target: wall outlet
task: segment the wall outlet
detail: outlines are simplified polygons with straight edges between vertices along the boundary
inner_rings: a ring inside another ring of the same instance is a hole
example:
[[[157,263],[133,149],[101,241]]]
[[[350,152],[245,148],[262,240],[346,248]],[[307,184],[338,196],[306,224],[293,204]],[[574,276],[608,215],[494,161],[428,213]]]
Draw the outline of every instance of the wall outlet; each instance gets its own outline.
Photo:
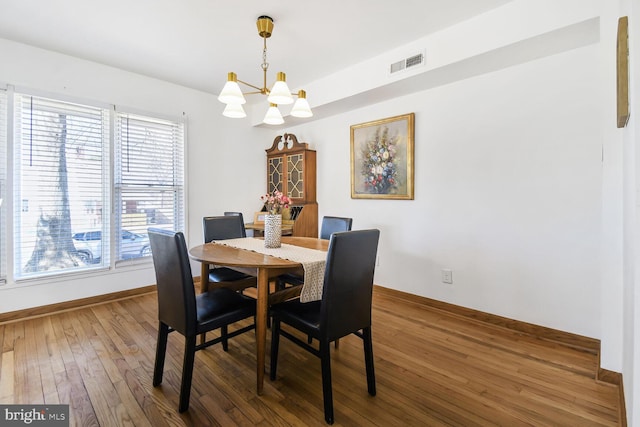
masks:
[[[442,278],[442,282],[444,283],[451,284],[453,283],[452,274],[452,270],[448,269],[442,269],[441,272]]]
[[[380,266],[380,259],[378,255],[376,258],[376,264],[374,265],[379,266]]]

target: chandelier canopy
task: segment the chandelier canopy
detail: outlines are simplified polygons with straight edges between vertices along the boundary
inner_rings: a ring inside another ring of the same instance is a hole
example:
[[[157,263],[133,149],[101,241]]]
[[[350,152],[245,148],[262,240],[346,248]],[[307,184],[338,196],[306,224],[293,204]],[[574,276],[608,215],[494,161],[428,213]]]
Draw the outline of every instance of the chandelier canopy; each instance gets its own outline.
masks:
[[[294,103],[293,97],[286,83],[286,76],[284,72],[277,72],[276,81],[270,90],[267,86],[267,72],[269,65],[267,61],[267,39],[271,36],[273,29],[273,19],[268,16],[260,16],[257,21],[258,35],[263,38],[263,51],[261,68],[263,72],[263,83],[261,87],[239,80],[235,72],[229,72],[227,81],[218,97],[219,101],[226,104],[223,115],[232,118],[245,118],[246,114],[242,106],[246,101],[244,95],[259,94],[267,96],[269,107],[263,121],[267,124],[278,125],[285,122],[277,106]],[[304,90],[298,90],[297,99],[289,115],[296,117],[308,118],[313,115]],[[243,93],[238,83],[245,85],[256,90]]]

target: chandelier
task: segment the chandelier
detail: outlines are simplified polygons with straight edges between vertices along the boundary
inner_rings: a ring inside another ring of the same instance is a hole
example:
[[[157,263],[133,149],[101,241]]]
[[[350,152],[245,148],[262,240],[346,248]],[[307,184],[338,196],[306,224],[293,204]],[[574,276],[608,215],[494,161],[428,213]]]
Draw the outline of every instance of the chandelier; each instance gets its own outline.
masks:
[[[271,36],[274,24],[272,18],[268,16],[260,16],[257,20],[258,35],[263,38],[263,51],[261,68],[263,72],[263,83],[261,87],[239,80],[234,72],[229,72],[227,81],[217,99],[226,105],[222,115],[232,118],[245,118],[246,114],[242,106],[246,101],[244,95],[259,94],[266,95],[269,107],[263,121],[265,124],[277,125],[285,123],[277,105],[293,104],[294,99],[286,83],[286,74],[278,71],[276,81],[271,89],[267,89],[267,72],[269,65],[267,61],[267,39]],[[297,99],[290,113],[290,116],[306,118],[313,115],[306,97],[306,92],[300,89],[296,95]],[[245,85],[256,90],[243,93],[238,83]]]

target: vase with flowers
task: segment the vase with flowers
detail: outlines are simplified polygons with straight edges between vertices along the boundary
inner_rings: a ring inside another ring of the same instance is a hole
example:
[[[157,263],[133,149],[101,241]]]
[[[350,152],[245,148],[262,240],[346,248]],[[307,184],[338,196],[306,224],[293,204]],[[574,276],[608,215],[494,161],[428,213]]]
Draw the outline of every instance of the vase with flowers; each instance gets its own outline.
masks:
[[[281,247],[282,215],[282,210],[289,207],[290,199],[280,191],[275,191],[274,193],[261,196],[261,198],[268,213],[265,216],[264,242],[265,248],[277,248]]]

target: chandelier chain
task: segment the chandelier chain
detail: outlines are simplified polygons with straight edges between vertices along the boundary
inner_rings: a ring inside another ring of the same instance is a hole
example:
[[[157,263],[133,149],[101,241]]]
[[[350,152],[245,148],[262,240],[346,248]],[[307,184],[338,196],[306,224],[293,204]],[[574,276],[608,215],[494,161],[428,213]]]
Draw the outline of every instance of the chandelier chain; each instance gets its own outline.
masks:
[[[264,70],[262,71],[267,71],[268,67],[269,67],[269,63],[267,63],[267,54],[266,37],[264,40],[263,54],[262,57],[263,63],[262,61],[261,68]]]

